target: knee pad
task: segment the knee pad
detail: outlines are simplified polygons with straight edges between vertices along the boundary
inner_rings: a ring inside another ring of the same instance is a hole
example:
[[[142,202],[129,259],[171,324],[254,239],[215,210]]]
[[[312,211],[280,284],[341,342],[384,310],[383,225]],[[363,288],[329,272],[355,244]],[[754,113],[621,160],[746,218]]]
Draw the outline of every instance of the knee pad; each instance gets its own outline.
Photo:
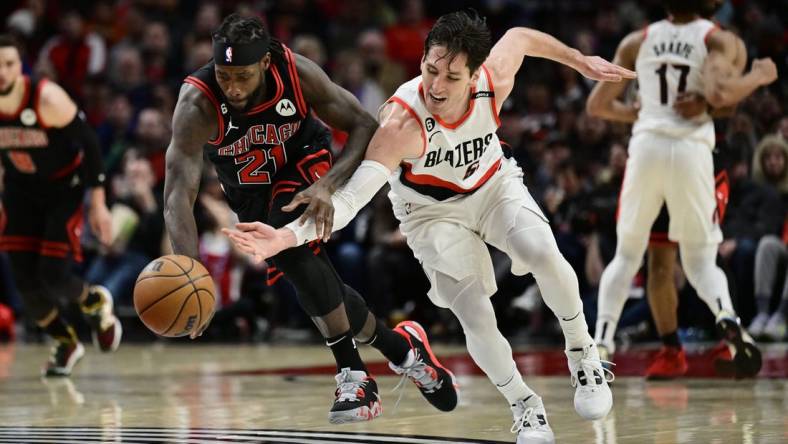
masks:
[[[306,245],[290,249],[284,250],[273,258],[273,262],[284,274],[287,280],[294,286],[299,303],[307,314],[311,317],[323,317],[335,309],[343,302],[345,295],[345,287],[329,260],[323,249],[317,255]]]
[[[357,336],[363,328],[369,315],[369,310],[363,297],[354,289],[348,285],[344,285],[345,290],[344,297],[345,310],[351,327],[352,333]]]

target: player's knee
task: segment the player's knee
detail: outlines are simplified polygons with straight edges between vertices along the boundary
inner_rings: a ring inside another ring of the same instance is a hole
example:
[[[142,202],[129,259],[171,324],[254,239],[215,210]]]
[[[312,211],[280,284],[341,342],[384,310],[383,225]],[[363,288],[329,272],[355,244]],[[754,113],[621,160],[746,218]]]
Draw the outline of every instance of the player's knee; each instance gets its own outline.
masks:
[[[344,285],[345,290],[344,299],[345,308],[352,331],[354,335],[358,335],[364,327],[369,314],[369,310],[363,297],[351,287]]]

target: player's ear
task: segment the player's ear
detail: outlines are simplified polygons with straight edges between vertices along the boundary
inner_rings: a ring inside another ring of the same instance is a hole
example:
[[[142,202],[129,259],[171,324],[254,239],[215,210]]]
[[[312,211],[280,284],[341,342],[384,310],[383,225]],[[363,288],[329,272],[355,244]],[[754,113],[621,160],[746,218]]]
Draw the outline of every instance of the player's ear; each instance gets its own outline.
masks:
[[[270,65],[271,61],[271,53],[267,52],[260,62],[262,71],[263,70],[267,70]]]
[[[477,68],[471,74],[471,83],[474,84],[478,81],[481,69],[481,66]]]

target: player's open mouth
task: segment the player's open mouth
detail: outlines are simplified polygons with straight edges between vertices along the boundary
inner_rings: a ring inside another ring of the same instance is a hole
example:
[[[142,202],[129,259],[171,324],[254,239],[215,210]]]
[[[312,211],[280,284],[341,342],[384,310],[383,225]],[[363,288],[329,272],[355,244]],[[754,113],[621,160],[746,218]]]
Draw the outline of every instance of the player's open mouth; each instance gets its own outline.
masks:
[[[428,93],[429,98],[434,102],[438,103],[442,103],[447,99],[444,97],[437,97],[430,93]]]

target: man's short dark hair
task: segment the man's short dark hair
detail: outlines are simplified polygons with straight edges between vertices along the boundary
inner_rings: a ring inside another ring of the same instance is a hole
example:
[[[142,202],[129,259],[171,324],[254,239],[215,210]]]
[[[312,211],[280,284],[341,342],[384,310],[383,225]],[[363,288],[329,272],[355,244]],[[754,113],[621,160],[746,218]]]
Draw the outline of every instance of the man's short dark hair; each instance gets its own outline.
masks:
[[[22,50],[20,42],[14,35],[10,34],[0,34],[0,48],[5,47],[14,47],[21,53]]]
[[[432,46],[443,46],[447,48],[447,56],[450,62],[459,52],[467,55],[467,65],[471,73],[478,69],[488,56],[492,46],[490,30],[487,26],[485,18],[481,17],[474,11],[457,11],[440,17],[430,31],[425,41],[424,49],[425,57]]]
[[[227,16],[223,21],[217,30],[212,33],[213,40],[219,42],[234,45],[250,43],[257,41],[264,40],[270,41],[269,50],[274,59],[284,60],[284,49],[281,43],[276,39],[271,37],[266,27],[257,16],[243,17],[235,12]]]

